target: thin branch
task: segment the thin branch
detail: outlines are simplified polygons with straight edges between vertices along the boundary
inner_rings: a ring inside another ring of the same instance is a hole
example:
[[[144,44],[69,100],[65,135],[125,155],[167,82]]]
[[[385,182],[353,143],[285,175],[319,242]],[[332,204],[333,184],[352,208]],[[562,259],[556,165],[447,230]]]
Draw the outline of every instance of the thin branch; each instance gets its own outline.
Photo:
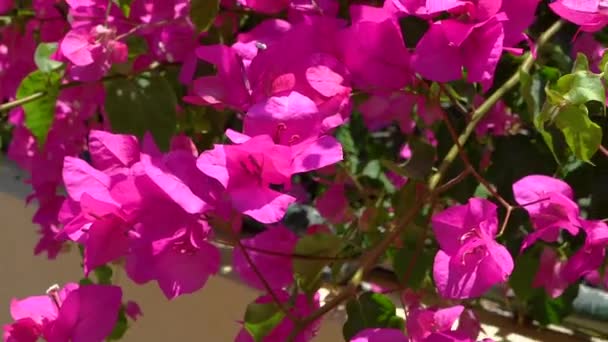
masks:
[[[499,232],[496,237],[501,237],[504,232],[506,228],[511,217],[512,212],[514,208],[515,207],[510,206],[505,209],[507,210],[505,216],[503,223]]]
[[[486,100],[482,105],[475,110],[470,121],[465,130],[460,136],[458,141],[461,146],[465,145],[470,136],[474,131],[479,122],[501,98],[519,83],[520,73],[522,71],[526,72],[530,70],[535,60],[534,56],[529,51],[527,56],[519,69],[498,89],[491,95]],[[446,173],[458,154],[458,146],[454,144],[443,160],[439,167],[439,171],[431,177],[429,184],[430,189],[435,189]],[[558,20],[539,37],[537,44],[539,50],[559,31],[564,24],[563,20]]]
[[[50,93],[47,91],[40,91],[19,99],[2,104],[0,104],[0,113],[4,112],[23,105],[34,101],[44,97]],[[96,82],[105,82],[120,79],[134,77],[140,74],[151,71],[161,69],[168,66],[175,65],[175,63],[164,63],[162,64],[158,64],[152,67],[130,74],[117,74],[106,76],[102,78]],[[69,88],[86,85],[92,83],[76,81],[74,82],[64,83],[59,86],[59,90],[67,89]]]
[[[446,113],[441,110],[441,114],[451,136],[457,149],[459,155],[466,167],[470,172],[488,191],[495,198],[501,203],[501,205],[508,209],[512,207],[494,188],[486,179],[479,174],[471,163],[467,155],[459,141],[459,138],[454,127],[451,123]]]
[[[246,245],[241,243],[242,247],[252,252],[268,255],[272,256],[281,257],[292,259],[297,259],[315,261],[343,261],[354,260],[358,255],[349,256],[345,257],[329,257],[323,256],[309,255],[294,253],[293,254],[274,251],[251,246]],[[215,239],[212,241],[225,246],[237,248],[238,246],[227,241]]]
[[[447,191],[461,182],[468,176],[470,175],[471,171],[469,168],[465,168],[461,173],[452,179],[448,181],[442,185],[438,187],[437,187],[436,191],[438,194]]]
[[[250,256],[247,250],[243,245],[240,240],[236,240],[237,245],[241,250],[251,268],[262,283],[264,287],[278,307],[283,311],[288,318],[294,323],[300,320],[292,314],[289,310],[279,298],[274,291],[268,282],[259,270]]]

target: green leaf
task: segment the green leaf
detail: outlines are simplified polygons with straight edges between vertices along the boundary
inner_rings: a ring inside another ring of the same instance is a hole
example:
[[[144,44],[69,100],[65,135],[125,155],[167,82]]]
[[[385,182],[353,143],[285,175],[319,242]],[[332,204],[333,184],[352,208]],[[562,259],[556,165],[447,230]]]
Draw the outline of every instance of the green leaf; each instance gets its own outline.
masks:
[[[342,243],[341,238],[335,235],[327,233],[317,233],[310,235],[306,235],[300,238],[294,250],[296,254],[300,255],[332,258],[337,256],[342,247]],[[297,275],[298,281],[302,289],[308,292],[315,290],[319,284],[320,278],[320,273],[325,266],[330,262],[326,260],[315,260],[300,258],[294,258],[293,263],[294,271]]]
[[[566,289],[560,297],[554,299],[547,295],[545,291],[540,291],[529,301],[530,312],[533,318],[537,320],[541,325],[558,324],[573,311],[573,302],[577,295],[579,286],[577,282]]]
[[[107,265],[103,265],[94,269],[94,272],[96,276],[98,283],[98,284],[102,284],[107,285],[112,284],[112,280],[113,272],[111,267]]]
[[[417,182],[408,182],[395,193],[392,198],[392,206],[394,209],[396,217],[402,217],[410,208],[414,206],[417,200]]]
[[[515,260],[515,267],[509,279],[509,284],[515,293],[515,294],[519,300],[526,301],[536,293],[536,289],[532,288],[532,283],[539,266],[539,256],[534,254],[531,250],[524,254],[520,254]]]
[[[591,157],[597,152],[602,141],[602,130],[600,126],[589,119],[587,109],[584,105],[577,106],[569,105],[560,109],[559,113],[555,119],[555,123],[565,136],[566,142],[576,157],[586,162],[590,162]]]
[[[252,303],[247,306],[245,317],[245,322],[244,326],[245,328],[253,338],[255,342],[262,341],[264,337],[268,335],[282,320],[285,314],[280,309],[275,302],[261,304],[257,303]]]
[[[604,50],[604,53],[601,60],[599,64],[599,68],[603,75],[604,80],[607,81],[608,81],[608,50]]]
[[[109,341],[114,341],[121,340],[128,329],[128,322],[124,308],[121,308],[117,321],[113,329],[113,330],[108,338]]]
[[[527,72],[521,69],[520,69],[519,73],[521,82],[520,83],[520,91],[526,103],[529,114],[532,118],[536,116],[539,112],[541,103],[539,95],[540,85],[540,81],[536,75],[532,76]]]
[[[141,76],[131,80],[121,79],[106,83],[106,108],[113,132],[133,134],[142,137],[146,132],[150,132],[161,149],[168,150],[169,142],[175,131],[177,122],[176,115],[177,98],[172,88],[167,80],[160,75],[154,76]]]
[[[596,101],[602,103],[606,103],[606,94],[600,76],[587,71],[577,71],[573,73],[563,76],[558,80],[554,89],[557,92],[561,94],[568,104],[579,105],[592,101]]]
[[[190,18],[195,25],[199,31],[204,32],[208,30],[212,24],[219,11],[220,5],[220,0],[192,0],[190,4]]]
[[[59,90],[61,74],[55,71],[47,73],[38,70],[31,73],[23,79],[17,91],[17,99],[23,99],[32,96],[37,96],[37,99],[26,103],[22,106],[25,112],[25,124],[37,140],[39,145],[43,146],[46,140],[49,130],[53,123],[55,111],[55,106]]]
[[[418,180],[424,180],[431,172],[435,158],[435,147],[420,140],[413,140],[408,143],[412,152],[412,157],[407,162],[403,168],[406,175],[410,178]]]
[[[35,51],[34,58],[35,63],[39,70],[46,73],[59,69],[63,64],[50,58],[52,54],[54,54],[58,47],[58,43],[40,43],[37,47]]]
[[[405,287],[413,289],[419,289],[422,285],[429,271],[432,267],[434,256],[426,250],[424,249],[418,252],[416,246],[407,245],[396,252],[393,258],[393,265],[395,273],[399,280]]]
[[[350,341],[356,334],[362,330],[369,328],[388,328],[403,329],[403,319],[396,315],[396,307],[388,297],[384,295],[376,293],[366,292],[361,295],[357,298],[350,301],[346,304],[347,320],[343,327],[343,335],[346,341]]]
[[[583,71],[589,71],[589,62],[585,54],[579,52],[577,55],[575,62],[574,61],[572,72]]]

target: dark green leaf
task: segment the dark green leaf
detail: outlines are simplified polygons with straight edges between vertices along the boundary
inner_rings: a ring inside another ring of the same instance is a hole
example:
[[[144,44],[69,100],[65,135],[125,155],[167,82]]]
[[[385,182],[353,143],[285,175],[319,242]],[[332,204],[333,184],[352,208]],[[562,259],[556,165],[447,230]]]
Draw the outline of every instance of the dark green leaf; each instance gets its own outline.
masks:
[[[55,111],[55,106],[59,90],[59,86],[61,78],[61,74],[55,71],[47,73],[38,70],[31,73],[23,79],[17,91],[17,99],[22,99],[33,96],[38,98],[23,105],[25,113],[25,125],[32,133],[36,138],[40,146],[44,145],[49,130],[53,123]]]
[[[393,195],[392,206],[395,210],[395,214],[399,217],[403,216],[409,210],[414,206],[417,200],[417,182],[409,182]]]
[[[107,265],[103,265],[94,269],[94,272],[97,278],[98,284],[102,284],[107,285],[112,284],[112,278],[113,272],[111,267]]]
[[[515,260],[515,267],[509,279],[509,284],[515,293],[518,299],[522,301],[527,301],[536,292],[534,288],[532,288],[532,283],[539,266],[539,256],[534,254],[531,249],[524,254],[520,254]]]
[[[47,73],[57,69],[61,67],[63,63],[54,60],[50,58],[52,54],[56,51],[58,47],[58,43],[40,43],[36,49],[34,56],[34,60],[36,65],[40,71]]]
[[[560,129],[565,136],[566,142],[576,157],[586,162],[590,162],[591,157],[596,153],[602,141],[602,130],[600,126],[589,119],[587,109],[584,105],[575,106],[568,105],[560,109],[559,113],[555,119],[555,126]]]
[[[128,322],[124,308],[121,308],[118,318],[113,330],[108,338],[109,341],[114,341],[121,340],[128,329]]]
[[[266,336],[281,322],[284,317],[284,314],[275,302],[261,304],[255,303],[248,304],[245,315],[245,328],[253,338],[255,342],[260,342]]]
[[[540,291],[529,301],[530,312],[534,318],[542,325],[554,324],[558,324],[573,311],[573,302],[578,293],[578,283],[575,283],[565,290],[563,294],[559,297],[554,299],[547,295],[545,291]]]
[[[132,80],[122,79],[108,82],[106,88],[106,110],[114,133],[128,133],[142,137],[146,132],[150,132],[161,149],[168,150],[169,142],[175,131],[177,122],[176,115],[177,100],[174,91],[166,79],[160,76],[141,76]]]
[[[369,328],[388,328],[403,329],[403,319],[396,315],[396,307],[387,296],[377,293],[365,292],[357,298],[350,301],[346,304],[347,320],[343,327],[343,335],[346,341],[350,341],[356,334],[362,330]]]
[[[207,31],[212,24],[219,11],[220,5],[220,0],[192,0],[190,4],[190,18],[195,25],[199,31],[203,32]]]
[[[605,81],[608,81],[608,50],[604,50],[604,53],[599,65],[599,68],[602,73],[603,73],[603,77]]]
[[[413,140],[408,143],[412,152],[412,157],[407,162],[403,169],[406,175],[412,179],[423,180],[430,174],[435,160],[435,147],[420,140]]]
[[[417,246],[407,245],[396,252],[393,259],[393,265],[395,273],[402,284],[408,288],[415,289],[419,289],[422,285],[429,271],[432,267],[434,256],[428,251],[424,249],[417,251]]]
[[[305,235],[299,240],[294,250],[296,254],[308,256],[325,257],[331,258],[337,256],[341,249],[342,242],[339,236],[327,233],[317,233],[310,235]],[[298,281],[302,289],[309,291],[315,290],[319,282],[319,278],[321,270],[330,262],[325,260],[315,260],[300,258],[294,258],[293,263],[294,271],[297,275]]]

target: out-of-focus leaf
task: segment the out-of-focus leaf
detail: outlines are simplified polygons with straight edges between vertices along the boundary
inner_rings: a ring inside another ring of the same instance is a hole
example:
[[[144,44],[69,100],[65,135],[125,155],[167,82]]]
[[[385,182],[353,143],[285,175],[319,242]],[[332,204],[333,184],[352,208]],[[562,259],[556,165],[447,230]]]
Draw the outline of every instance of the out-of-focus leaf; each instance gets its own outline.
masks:
[[[343,335],[346,341],[350,341],[356,334],[362,330],[369,328],[388,328],[403,329],[403,319],[396,315],[396,307],[387,296],[380,294],[368,292],[362,294],[357,298],[352,300],[347,303],[346,308],[348,318],[343,327]]]
[[[23,79],[17,91],[17,99],[22,99],[39,94],[38,98],[23,105],[25,113],[25,124],[34,136],[40,146],[44,145],[50,128],[54,120],[55,110],[55,106],[59,92],[59,87],[61,78],[61,74],[55,70],[47,73],[38,70],[31,73]]]
[[[220,5],[220,0],[192,0],[190,3],[190,18],[200,32],[204,32],[208,30],[212,24],[219,11]]]
[[[141,76],[132,80],[128,79],[123,79],[107,82],[106,91],[106,109],[113,132],[133,134],[142,137],[146,132],[150,132],[161,149],[167,150],[171,138],[176,130],[176,111],[177,101],[174,91],[166,79],[160,76]]]
[[[260,342],[281,322],[285,315],[275,302],[261,304],[257,303],[252,303],[248,305],[246,310],[244,327],[253,338],[255,342]]]
[[[317,234],[306,235],[299,239],[294,251],[296,254],[301,255],[331,258],[337,256],[340,251],[342,246],[342,242],[341,238],[335,235],[327,233],[315,233]],[[320,279],[319,277],[322,270],[329,262],[325,260],[315,260],[300,258],[294,258],[293,263],[294,271],[298,279],[298,282],[301,288],[306,291],[312,291],[316,289]]]
[[[518,256],[515,260],[515,267],[509,279],[509,284],[512,289],[519,300],[526,301],[533,296],[536,291],[532,286],[532,283],[539,266],[539,257],[530,250],[525,253]]]
[[[529,304],[530,312],[533,318],[537,320],[541,325],[558,324],[573,311],[573,303],[578,293],[578,283],[576,283],[567,288],[561,296],[554,299],[547,295],[545,291],[538,291],[536,295],[530,300]]]
[[[435,148],[431,145],[419,140],[412,140],[409,144],[412,151],[412,157],[407,162],[403,168],[406,175],[410,178],[418,180],[424,180],[431,172],[435,159]]]
[[[434,257],[429,251],[423,248],[416,257],[418,247],[407,245],[398,250],[393,257],[393,265],[395,273],[399,280],[405,287],[413,289],[419,289],[422,285],[424,280],[432,268]]]
[[[36,65],[40,71],[47,73],[60,68],[64,64],[50,58],[54,54],[58,47],[58,43],[40,43],[37,47],[34,54],[34,60]]]

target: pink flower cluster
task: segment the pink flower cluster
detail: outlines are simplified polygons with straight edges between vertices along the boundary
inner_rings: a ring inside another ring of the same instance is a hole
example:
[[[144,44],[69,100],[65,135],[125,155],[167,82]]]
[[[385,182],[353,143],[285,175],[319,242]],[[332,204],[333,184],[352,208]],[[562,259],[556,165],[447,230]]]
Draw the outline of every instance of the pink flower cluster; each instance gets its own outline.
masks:
[[[385,0],[381,7],[359,4],[349,5],[350,22],[339,17],[340,5],[337,0],[221,0],[221,9],[212,26],[236,37],[221,44],[200,45],[210,33],[200,33],[189,16],[191,4],[188,0],[132,0],[128,11],[108,0],[33,0],[31,17],[22,28],[15,24],[0,28],[0,97],[15,101],[20,82],[36,68],[36,41],[57,44],[51,59],[62,63],[62,82],[45,144],[40,144],[28,127],[24,108],[12,109],[8,121],[14,128],[8,156],[31,175],[28,180],[39,207],[32,221],[40,226],[40,239],[34,251],[54,259],[66,244],[74,242],[82,247],[84,276],[109,263],[122,261],[130,279],[139,284],[155,281],[168,300],[198,291],[220,268],[220,251],[213,241],[218,229],[232,237],[239,236],[244,219],[261,223],[266,229],[255,236],[235,241],[233,268],[245,283],[264,292],[254,304],[264,304],[279,300],[294,317],[305,318],[320,306],[319,295],[290,294],[295,282],[293,259],[299,236],[282,224],[289,207],[300,200],[295,176],[307,173],[326,174],[336,179],[312,202],[329,225],[353,222],[359,214],[349,207],[348,188],[353,182],[332,168],[346,157],[341,144],[332,134],[349,120],[355,106],[369,131],[381,130],[396,122],[402,134],[418,134],[432,146],[439,145],[432,126],[444,117],[439,94],[433,97],[430,82],[464,81],[479,84],[484,93],[492,87],[497,66],[503,52],[521,55],[526,29],[533,23],[540,0]],[[179,80],[187,91],[181,106],[201,106],[236,112],[243,129],[226,129],[227,140],[201,152],[190,138],[180,133],[172,138],[169,151],[161,151],[151,137],[112,133],[104,104],[106,99],[103,83],[129,69],[128,77],[165,63],[180,65]],[[433,279],[440,296],[449,299],[475,299],[509,278],[515,265],[508,249],[496,240],[500,236],[496,205],[486,199],[472,198],[465,204],[452,206],[432,216],[431,225],[439,247],[433,263]],[[529,215],[533,231],[524,238],[521,253],[537,242],[556,243],[564,230],[570,235],[585,234],[584,246],[566,261],[550,247],[544,249],[534,287],[545,287],[551,296],[559,296],[567,286],[584,277],[592,277],[602,265],[608,243],[608,224],[583,218],[571,188],[565,182],[548,176],[530,175],[513,184],[514,199]],[[14,323],[4,327],[4,341],[28,342],[43,338],[51,342],[103,341],[112,331],[121,309],[134,319],[141,313],[136,303],[122,304],[122,291],[113,285],[68,285],[47,295],[12,301],[11,310]],[[464,307],[426,308],[416,303],[408,306],[407,337],[399,329],[365,329],[350,341],[476,341],[479,333],[477,322]],[[603,1],[558,0],[549,5],[555,13],[591,32],[608,25],[608,5]],[[478,136],[507,136],[520,122],[503,101],[497,103],[475,129]],[[429,25],[415,46],[407,46],[401,25],[403,17],[415,17]],[[226,9],[265,14],[263,19],[247,32],[237,32],[240,18]],[[295,327],[290,317],[284,317],[263,340],[285,341]],[[602,54],[589,35],[581,35],[575,49],[593,54],[592,67],[597,68]],[[309,341],[318,330],[318,319],[301,330],[295,341]],[[0,13],[17,13],[14,1],[0,0]],[[397,189],[408,180],[399,174],[386,175]],[[326,226],[308,227],[307,234],[333,234]],[[374,225],[369,210],[358,222],[367,229]],[[131,39],[145,42],[145,52],[133,51]],[[411,146],[401,148],[400,158],[414,158]],[[253,341],[245,326],[235,340]],[[212,73],[199,74],[201,65],[214,67]],[[471,102],[475,107],[484,101],[478,94]],[[359,93],[366,93],[361,101],[353,100]]]

